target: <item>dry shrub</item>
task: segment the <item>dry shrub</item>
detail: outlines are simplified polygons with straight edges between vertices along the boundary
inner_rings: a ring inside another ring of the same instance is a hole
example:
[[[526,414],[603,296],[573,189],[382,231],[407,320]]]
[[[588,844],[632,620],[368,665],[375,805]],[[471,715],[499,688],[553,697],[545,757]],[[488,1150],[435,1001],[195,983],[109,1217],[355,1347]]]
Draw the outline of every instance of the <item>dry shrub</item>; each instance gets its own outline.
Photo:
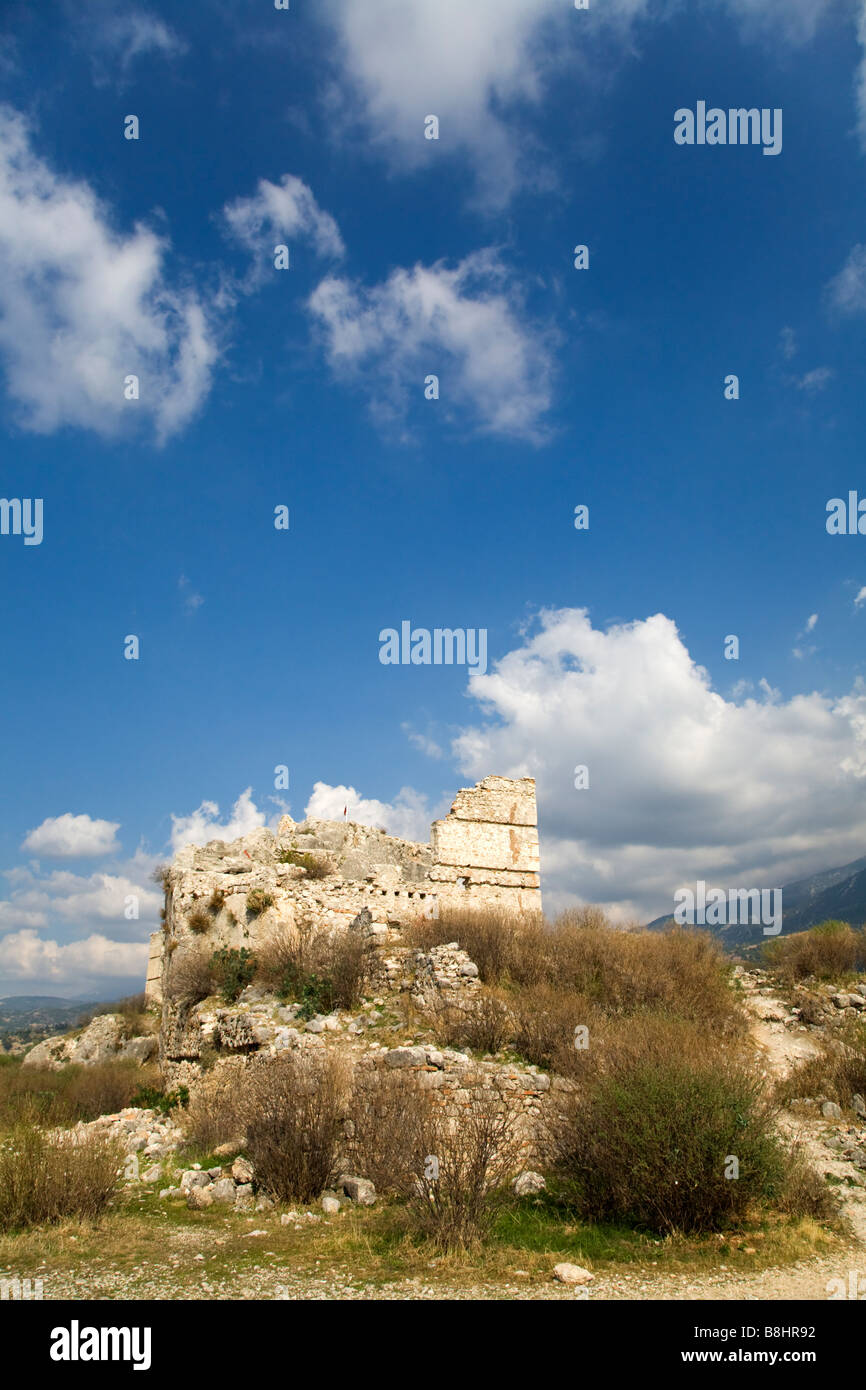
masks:
[[[437,1094],[407,1074],[383,1070],[367,1075],[353,1093],[350,1160],[357,1171],[370,1178],[379,1190],[403,1197],[410,1229],[445,1250],[465,1249],[476,1243],[490,1227],[502,1202],[508,1199],[506,1182],[520,1166],[521,1150],[513,1106],[495,1093],[475,1093],[457,1120],[448,1117]]]
[[[201,934],[209,930],[213,924],[211,915],[206,909],[199,907],[192,910],[187,917],[187,925],[192,932],[196,934]]]
[[[514,1037],[514,1020],[511,1009],[500,995],[483,987],[464,1009],[445,1002],[435,1009],[433,1023],[436,1038],[441,1046],[468,1049],[482,1053],[496,1054]]]
[[[730,967],[710,934],[691,931],[650,932],[614,929],[596,908],[571,909],[549,927],[535,918],[514,918],[504,911],[443,912],[439,918],[413,923],[406,935],[419,950],[456,940],[476,963],[483,983],[519,991],[543,986],[576,993],[605,1014],[626,1014],[652,1009],[701,1022],[707,1026],[735,1030],[743,1026],[728,981]]]
[[[478,967],[481,980],[491,986],[510,982],[525,984],[544,978],[546,953],[545,930],[543,922],[536,916],[517,917],[505,909],[444,909],[438,918],[422,917],[409,925],[404,932],[408,944],[424,951],[456,940]]]
[[[244,1108],[247,1090],[247,1068],[232,1061],[216,1066],[205,1074],[192,1091],[187,1108],[180,1116],[187,1147],[209,1155],[220,1145],[230,1143],[243,1148],[245,1117]]]
[[[415,1154],[412,1130],[406,1123],[406,1117],[419,1103],[421,1089],[416,1079],[404,1071],[384,1068],[356,1069],[351,1102],[347,1159],[351,1170],[371,1180],[379,1192],[394,1195],[406,1191],[413,1175]]]
[[[288,849],[284,849],[278,854],[279,862],[291,864],[304,869],[307,879],[318,880],[328,877],[336,872],[336,866],[330,858],[324,855]]]
[[[65,1065],[55,1070],[45,1067],[5,1067],[0,1070],[0,1130],[14,1124],[25,1114],[51,1125],[63,1125],[95,1119],[104,1114],[115,1113],[130,1104],[134,1095],[143,1085],[158,1085],[159,1076],[157,1067],[142,1067],[134,1061],[120,1060],[86,1065]]]
[[[168,973],[165,991],[168,999],[175,1004],[189,1007],[205,999],[215,992],[216,986],[213,965],[213,953],[205,947],[196,944],[171,953],[169,957]]]
[[[7,1231],[73,1218],[95,1220],[104,1212],[117,1188],[124,1155],[118,1143],[94,1134],[51,1136],[31,1117],[22,1119],[0,1139],[0,1230]]]
[[[540,984],[519,992],[514,1002],[515,1026],[513,1036],[515,1050],[529,1062],[568,1076],[575,1074],[581,1064],[582,1053],[576,1046],[575,1030],[579,1027],[588,1027],[591,1047],[596,1043],[604,1018],[585,996],[547,984]]]
[[[342,1123],[346,1108],[347,1084],[345,1062],[334,1054],[323,1050],[320,1054],[288,1053],[254,1063],[246,1073],[247,1093],[244,1109],[247,1153],[256,1170],[257,1180],[276,1200],[310,1202],[319,1196],[333,1175],[342,1141]]]
[[[301,920],[294,927],[282,926],[268,936],[257,951],[257,980],[282,998],[302,1004],[301,1017],[311,1017],[317,1013],[327,1014],[338,1008],[349,1010],[357,1007],[361,1000],[366,972],[366,952],[364,939],[358,932],[345,930],[332,933],[317,931],[311,920]]]
[[[845,922],[829,920],[805,932],[775,938],[763,944],[763,960],[768,969],[787,982],[797,981],[810,977],[827,980],[843,978],[857,971],[866,969],[866,929],[855,930]]]
[[[626,1223],[661,1232],[718,1230],[742,1218],[754,1201],[776,1198],[785,1191],[788,1168],[787,1156],[775,1131],[776,1110],[742,1049],[734,1045],[714,1051],[703,1033],[680,1020],[648,1017],[606,1039],[598,1057],[587,1052],[586,1076],[550,1117],[548,1141],[554,1166],[573,1189],[575,1200],[586,1219]],[[731,1156],[739,1161],[739,1177],[725,1177]]]
[[[519,1166],[521,1149],[515,1132],[515,1112],[495,1093],[476,1094],[458,1120],[449,1119],[431,1091],[419,1092],[418,1102],[405,1113],[404,1121],[408,1132],[413,1159],[411,1176],[403,1179],[403,1194],[412,1229],[445,1251],[471,1248],[489,1229],[502,1203],[508,1199],[507,1182]]]

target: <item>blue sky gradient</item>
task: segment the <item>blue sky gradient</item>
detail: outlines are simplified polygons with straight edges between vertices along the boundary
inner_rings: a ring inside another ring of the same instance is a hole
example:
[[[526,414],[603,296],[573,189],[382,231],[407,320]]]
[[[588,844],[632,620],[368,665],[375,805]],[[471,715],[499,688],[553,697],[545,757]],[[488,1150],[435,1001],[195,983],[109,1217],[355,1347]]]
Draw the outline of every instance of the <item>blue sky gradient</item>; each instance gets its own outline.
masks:
[[[421,838],[461,785],[493,772],[538,777],[543,881],[549,907],[599,900],[621,917],[660,915],[684,881],[771,886],[864,853],[866,537],[826,534],[827,499],[866,489],[863,342],[866,323],[866,114],[862,4],[733,0],[698,5],[494,3],[465,4],[370,0],[363,24],[346,0],[275,11],[266,4],[153,4],[7,6],[1,32],[0,357],[3,496],[45,499],[43,544],[0,535],[4,808],[0,825],[0,992],[107,996],[139,985],[159,903],[148,872],[186,838],[251,828],[280,814],[351,814]],[[674,111],[698,103],[783,109],[783,152],[675,145]],[[409,618],[415,626],[487,629],[488,670],[381,665],[378,633]],[[292,175],[294,226],[283,232],[261,218],[261,179],[277,187]],[[180,305],[200,314],[200,373],[182,384]],[[253,233],[239,238],[225,212],[241,201]],[[27,203],[41,202],[45,242],[28,232]],[[124,374],[140,371],[142,399],[122,402]],[[131,262],[141,271],[139,296],[117,288]],[[273,269],[273,246],[290,245],[291,270]],[[125,635],[140,636],[141,660],[123,660]],[[440,375],[440,400],[424,400],[426,374]],[[575,764],[589,765],[590,790],[574,790]],[[576,243],[590,247],[589,270],[572,268]],[[141,896],[139,919],[123,917],[126,892]],[[427,114],[440,115],[440,140],[424,141]],[[289,766],[289,792],[274,790],[275,765]],[[139,115],[140,139],[123,139],[126,114]],[[590,506],[589,530],[573,528],[576,504]],[[726,635],[740,637],[740,660],[724,659]],[[291,508],[287,533],[272,525],[277,505]],[[738,374],[740,399],[724,399],[726,374]],[[107,853],[99,821],[118,826]],[[339,306],[329,321],[323,281]],[[126,247],[125,270],[105,249]]]

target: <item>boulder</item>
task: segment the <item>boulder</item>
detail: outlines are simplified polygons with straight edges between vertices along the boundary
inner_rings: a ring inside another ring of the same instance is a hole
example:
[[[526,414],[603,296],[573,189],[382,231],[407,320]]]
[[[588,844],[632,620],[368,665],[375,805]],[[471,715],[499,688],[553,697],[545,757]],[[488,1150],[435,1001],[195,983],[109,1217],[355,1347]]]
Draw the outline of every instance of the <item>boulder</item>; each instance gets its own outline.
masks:
[[[391,1049],[385,1053],[385,1062],[388,1067],[395,1068],[405,1068],[423,1066],[427,1063],[426,1048],[418,1046],[412,1047],[403,1047]]]
[[[594,1275],[589,1271],[579,1266],[566,1262],[555,1265],[553,1272],[554,1280],[570,1285],[586,1285],[594,1279]]]
[[[517,1197],[531,1196],[546,1190],[546,1181],[542,1175],[531,1170],[527,1170],[518,1175],[512,1182],[512,1190]]]
[[[211,1185],[211,1180],[207,1172],[200,1170],[191,1169],[182,1171],[180,1187],[182,1191],[187,1192],[196,1189],[206,1188]]]
[[[189,1190],[187,1198],[187,1206],[191,1209],[196,1210],[200,1210],[208,1208],[213,1205],[214,1199],[211,1192],[210,1187],[196,1187]]]
[[[248,1159],[241,1157],[237,1157],[233,1163],[231,1169],[231,1174],[238,1184],[248,1184],[252,1183],[254,1175],[254,1169],[252,1164]]]
[[[375,1204],[377,1195],[374,1184],[368,1179],[351,1175],[343,1175],[338,1181],[338,1186],[347,1197],[354,1203],[359,1205],[370,1206]]]
[[[231,1205],[235,1203],[237,1188],[232,1178],[221,1178],[212,1184],[209,1189],[213,1202],[223,1205]]]

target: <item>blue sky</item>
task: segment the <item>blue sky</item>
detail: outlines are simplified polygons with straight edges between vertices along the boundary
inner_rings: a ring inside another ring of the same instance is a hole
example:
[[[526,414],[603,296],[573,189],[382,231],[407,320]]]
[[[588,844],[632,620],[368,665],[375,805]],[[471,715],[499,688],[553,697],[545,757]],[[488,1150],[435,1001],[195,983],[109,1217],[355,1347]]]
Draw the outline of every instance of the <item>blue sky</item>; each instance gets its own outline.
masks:
[[[3,497],[44,500],[43,543],[0,534],[3,651],[0,991],[106,996],[138,986],[160,903],[148,873],[184,841],[242,832],[281,814],[351,815],[421,839],[460,787],[490,773],[537,776],[546,902],[599,901],[624,918],[669,912],[675,888],[696,879],[767,887],[863,855],[866,832],[866,538],[827,535],[827,500],[866,488],[863,464],[866,303],[866,10],[860,0],[707,0],[700,4],[596,0],[583,12],[560,0],[327,0],[323,3],[106,4],[6,5],[0,35],[0,414]],[[673,113],[698,105],[782,109],[783,147],[676,145]],[[379,633],[406,620],[418,628],[486,629],[487,667],[381,664]],[[275,245],[289,246],[290,269],[274,269]],[[589,269],[573,268],[575,245],[589,246]],[[140,638],[140,660],[123,659],[129,634]],[[739,400],[725,400],[725,376],[739,376]],[[589,767],[589,789],[574,789],[575,765]],[[576,505],[590,507],[588,530],[573,527]],[[129,373],[139,376],[139,400],[123,399]],[[424,399],[427,375],[439,376],[439,400]],[[289,767],[289,791],[274,788],[276,766]],[[127,115],[139,117],[139,139],[123,138]],[[290,508],[289,530],[274,529],[277,506]],[[740,638],[739,660],[723,656],[729,634]],[[439,140],[424,139],[429,114],[439,116]]]

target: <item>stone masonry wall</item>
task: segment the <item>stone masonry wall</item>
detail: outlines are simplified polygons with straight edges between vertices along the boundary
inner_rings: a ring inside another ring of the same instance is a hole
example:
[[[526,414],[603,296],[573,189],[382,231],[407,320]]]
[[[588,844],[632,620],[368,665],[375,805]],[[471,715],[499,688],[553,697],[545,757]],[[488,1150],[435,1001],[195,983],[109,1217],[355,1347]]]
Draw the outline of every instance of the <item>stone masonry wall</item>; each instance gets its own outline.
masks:
[[[160,1002],[170,984],[173,965],[199,941],[212,951],[224,946],[253,949],[275,931],[304,922],[326,932],[346,929],[366,908],[374,929],[383,932],[422,916],[437,916],[443,907],[498,908],[514,913],[541,913],[535,783],[529,778],[515,780],[494,776],[458,793],[449,815],[433,825],[430,846],[402,840],[374,828],[351,823],[281,819],[276,835],[262,828],[230,844],[215,840],[203,847],[188,846],[178,854],[168,873],[164,930],[152,935],[145,990],[150,1001]],[[303,864],[307,854],[327,860],[331,870],[324,878],[311,878]],[[256,889],[272,900],[263,912],[253,913],[247,908],[248,895]]]

